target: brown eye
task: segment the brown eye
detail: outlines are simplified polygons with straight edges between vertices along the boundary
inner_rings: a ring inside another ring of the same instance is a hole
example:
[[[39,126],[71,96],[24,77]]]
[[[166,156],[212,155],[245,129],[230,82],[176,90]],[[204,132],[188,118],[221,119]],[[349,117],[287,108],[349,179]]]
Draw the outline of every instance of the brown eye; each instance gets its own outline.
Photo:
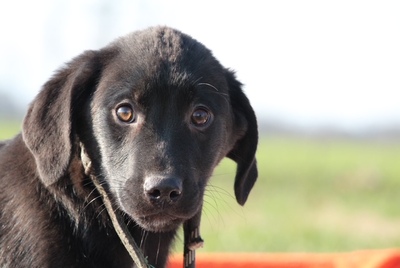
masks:
[[[192,114],[191,119],[191,123],[196,126],[199,127],[205,126],[210,122],[211,118],[211,114],[209,110],[203,107],[199,107],[201,108],[197,108]]]
[[[126,123],[132,123],[135,119],[135,115],[133,109],[130,105],[121,105],[123,106],[119,106],[116,110],[116,114],[119,120]]]

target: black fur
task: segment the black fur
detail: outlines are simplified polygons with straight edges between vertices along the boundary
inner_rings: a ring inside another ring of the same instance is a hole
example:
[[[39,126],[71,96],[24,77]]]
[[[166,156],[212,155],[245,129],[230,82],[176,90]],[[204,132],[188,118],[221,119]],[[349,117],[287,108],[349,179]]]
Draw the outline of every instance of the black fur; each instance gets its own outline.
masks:
[[[31,105],[23,123],[23,132],[0,147],[0,267],[133,267],[132,262],[116,234],[90,178],[85,175],[80,157],[80,142],[84,145],[92,162],[95,174],[109,193],[119,213],[124,216],[133,236],[152,266],[165,267],[171,243],[180,225],[200,212],[205,189],[212,172],[221,159],[228,156],[238,163],[235,187],[236,200],[243,206],[257,177],[255,154],[258,139],[256,117],[233,72],[221,66],[208,49],[187,35],[166,27],[156,27],[128,35],[97,51],[87,51],[70,62],[48,81]],[[134,112],[134,119],[124,123],[116,114],[121,106]]]

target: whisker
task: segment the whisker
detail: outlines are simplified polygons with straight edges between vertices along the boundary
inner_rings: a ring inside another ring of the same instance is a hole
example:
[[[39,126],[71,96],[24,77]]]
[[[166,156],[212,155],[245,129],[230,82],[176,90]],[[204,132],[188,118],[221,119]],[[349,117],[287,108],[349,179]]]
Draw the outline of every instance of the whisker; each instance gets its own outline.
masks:
[[[92,199],[88,202],[87,202],[83,208],[83,210],[85,210],[94,202],[100,198],[102,197],[98,196]],[[93,190],[91,193],[94,192]]]
[[[161,234],[159,234],[159,238],[157,250],[155,263],[156,263],[157,265],[159,256],[161,244]]]
[[[98,218],[98,219],[102,217],[101,215],[104,213],[105,210],[106,212],[106,208],[104,204],[101,204],[101,206],[99,206],[99,210],[101,207],[101,209],[97,214],[96,218]]]
[[[203,214],[207,219],[208,222],[210,226],[213,226],[215,223],[220,221],[221,220],[222,220],[221,214],[219,212],[216,208],[216,207],[211,204],[210,202],[204,201],[205,203],[210,205],[210,206],[214,209],[212,210],[217,212],[216,214],[211,211],[208,206],[203,206]]]
[[[235,199],[234,195],[230,192],[224,188],[222,187],[211,184],[210,184],[206,186],[208,187],[206,188],[212,188],[213,192],[216,192],[221,199],[223,199],[223,195],[232,199]],[[207,190],[209,189],[205,189]]]
[[[209,83],[199,83],[196,85],[201,86],[202,85],[211,87],[212,88],[218,92],[220,91],[216,88],[216,87]]]
[[[142,230],[141,240],[140,245],[139,245],[142,250],[143,250],[146,239],[147,241],[148,232],[144,230]]]
[[[196,79],[193,83],[193,84],[197,84],[202,78],[203,80],[203,77],[200,77]]]

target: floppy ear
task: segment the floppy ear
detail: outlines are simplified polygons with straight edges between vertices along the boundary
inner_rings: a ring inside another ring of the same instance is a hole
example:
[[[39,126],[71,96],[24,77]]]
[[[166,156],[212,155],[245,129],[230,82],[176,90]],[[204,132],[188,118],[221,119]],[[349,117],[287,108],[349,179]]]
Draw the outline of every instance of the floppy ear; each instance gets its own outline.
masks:
[[[63,176],[69,165],[71,156],[73,133],[73,117],[76,107],[80,107],[79,102],[85,95],[89,88],[93,88],[96,82],[96,77],[98,72],[95,61],[95,57],[96,53],[92,51],[87,51],[73,60],[65,67],[59,71],[45,84],[40,92],[30,106],[23,123],[22,131],[24,141],[34,156],[40,177],[45,185],[48,186],[56,182],[59,178]]]
[[[236,142],[232,150],[226,155],[237,163],[237,168],[234,187],[236,199],[240,205],[244,205],[250,192],[253,187],[258,175],[258,173],[255,156],[258,142],[258,130],[256,117],[248,99],[243,92],[241,88],[242,84],[236,79],[234,73],[227,69],[225,75],[228,83],[230,95],[231,104],[234,115],[234,135],[237,135]]]

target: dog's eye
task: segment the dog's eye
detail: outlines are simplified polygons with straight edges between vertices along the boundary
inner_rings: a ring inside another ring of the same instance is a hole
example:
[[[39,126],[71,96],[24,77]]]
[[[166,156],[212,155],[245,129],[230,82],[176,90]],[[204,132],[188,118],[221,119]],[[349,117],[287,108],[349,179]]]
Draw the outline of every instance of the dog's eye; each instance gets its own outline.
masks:
[[[132,107],[129,105],[120,105],[116,110],[116,114],[119,120],[126,123],[130,123],[134,122],[135,118],[135,114]]]
[[[192,113],[191,118],[191,123],[194,125],[198,127],[200,127],[204,126],[208,124],[211,118],[211,114],[209,110],[203,107],[199,107]]]

